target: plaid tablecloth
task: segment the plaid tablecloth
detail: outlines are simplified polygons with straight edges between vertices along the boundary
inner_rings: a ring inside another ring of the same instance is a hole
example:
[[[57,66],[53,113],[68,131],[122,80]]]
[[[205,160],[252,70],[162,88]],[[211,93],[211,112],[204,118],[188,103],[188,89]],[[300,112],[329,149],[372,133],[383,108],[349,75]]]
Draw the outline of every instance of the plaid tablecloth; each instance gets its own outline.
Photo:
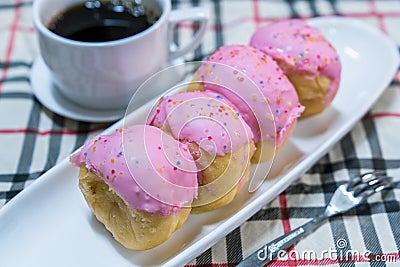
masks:
[[[398,73],[380,99],[353,129],[309,170],[284,192],[238,228],[193,260],[187,266],[233,266],[259,247],[321,213],[332,193],[339,184],[354,174],[369,170],[381,170],[400,181],[400,73]],[[38,53],[37,35],[32,23],[32,2],[19,0],[0,0],[0,207],[33,182],[41,175],[87,141],[91,137],[111,124],[95,124],[76,121],[59,116],[42,106],[33,95],[30,83],[31,66]],[[400,190],[391,190],[375,196],[359,208],[330,220],[312,234],[303,239],[289,250],[288,259],[280,259],[272,262],[270,266],[400,266]],[[316,0],[312,1],[288,0],[284,1],[238,0],[229,0],[193,1],[173,1],[173,7],[204,6],[211,12],[211,22],[203,42],[197,50],[187,56],[186,60],[200,60],[219,46],[226,44],[246,44],[256,27],[284,18],[335,15],[357,18],[388,34],[396,43],[400,45],[400,1],[378,1]],[[369,251],[373,262],[355,256],[344,259],[323,251],[330,250],[352,249],[360,252]],[[193,25],[181,24],[175,35],[176,41],[182,43],[193,34]],[[301,258],[300,252],[314,251],[318,257],[314,260]],[[1,249],[8,244],[0,244]]]

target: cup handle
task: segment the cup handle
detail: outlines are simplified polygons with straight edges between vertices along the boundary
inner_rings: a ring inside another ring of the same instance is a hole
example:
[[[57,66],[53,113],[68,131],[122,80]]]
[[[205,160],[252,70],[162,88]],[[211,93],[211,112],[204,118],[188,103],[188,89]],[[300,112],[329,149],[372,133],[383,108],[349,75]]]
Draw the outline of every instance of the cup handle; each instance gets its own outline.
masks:
[[[187,53],[192,51],[199,46],[204,35],[206,31],[209,19],[209,15],[207,11],[203,8],[199,7],[195,7],[191,8],[172,10],[170,15],[169,22],[170,43],[169,62],[184,55]],[[177,47],[177,45],[172,42],[172,31],[177,24],[184,21],[196,21],[200,24],[198,30],[191,41],[187,44],[182,47]]]

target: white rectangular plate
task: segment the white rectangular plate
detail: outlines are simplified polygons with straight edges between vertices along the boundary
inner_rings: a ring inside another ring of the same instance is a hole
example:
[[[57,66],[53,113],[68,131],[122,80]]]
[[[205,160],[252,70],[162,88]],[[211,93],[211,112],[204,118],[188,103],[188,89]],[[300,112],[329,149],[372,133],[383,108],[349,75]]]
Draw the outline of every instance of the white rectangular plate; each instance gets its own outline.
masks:
[[[2,266],[147,266],[159,265],[173,266],[185,264],[222,238],[273,199],[306,171],[352,128],[355,123],[363,116],[388,86],[399,64],[399,57],[397,49],[393,42],[376,29],[352,19],[334,17],[311,19],[310,23],[320,29],[337,49],[343,64],[342,80],[338,95],[330,107],[320,115],[300,121],[291,139],[278,153],[267,181],[253,194],[244,189],[233,203],[216,211],[197,215],[190,215],[188,220],[166,243],[147,251],[129,251],[120,246],[94,217],[87,206],[77,186],[77,168],[70,165],[67,159],[53,168],[42,176],[34,183],[15,197],[0,210],[0,262]],[[138,110],[132,117],[143,115]],[[112,127],[121,126],[121,122]]]

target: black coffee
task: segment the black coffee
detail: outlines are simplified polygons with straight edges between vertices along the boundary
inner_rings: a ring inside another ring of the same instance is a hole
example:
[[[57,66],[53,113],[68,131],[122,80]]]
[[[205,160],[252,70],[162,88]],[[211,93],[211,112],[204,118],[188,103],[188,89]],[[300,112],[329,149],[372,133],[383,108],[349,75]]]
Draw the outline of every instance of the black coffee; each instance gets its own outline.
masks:
[[[53,18],[47,26],[53,32],[61,36],[72,40],[88,42],[102,42],[116,40],[131,36],[143,31],[150,27],[159,17],[158,12],[144,6],[134,7],[131,0],[126,0],[122,1],[88,1],[71,6]]]

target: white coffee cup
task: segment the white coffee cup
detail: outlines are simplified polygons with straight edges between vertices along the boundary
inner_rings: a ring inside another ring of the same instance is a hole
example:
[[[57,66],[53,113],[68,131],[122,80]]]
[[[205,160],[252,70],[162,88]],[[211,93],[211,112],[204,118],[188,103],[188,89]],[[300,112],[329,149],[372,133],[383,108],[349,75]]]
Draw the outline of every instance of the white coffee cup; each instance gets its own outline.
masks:
[[[48,29],[47,25],[52,18],[68,7],[83,0],[35,0],[33,6],[33,21],[38,32],[40,52],[51,73],[55,85],[64,96],[70,100],[85,107],[99,109],[121,109],[127,106],[131,97],[137,88],[149,77],[170,64],[180,57],[198,47],[205,32],[208,21],[208,15],[205,9],[199,8],[192,8],[172,10],[170,0],[142,0],[143,3],[159,9],[161,14],[158,20],[146,30],[126,38],[107,42],[88,42],[76,41],[59,36]],[[190,42],[182,47],[176,47],[171,39],[173,29],[176,24],[184,21],[198,21],[200,25],[199,29]]]

